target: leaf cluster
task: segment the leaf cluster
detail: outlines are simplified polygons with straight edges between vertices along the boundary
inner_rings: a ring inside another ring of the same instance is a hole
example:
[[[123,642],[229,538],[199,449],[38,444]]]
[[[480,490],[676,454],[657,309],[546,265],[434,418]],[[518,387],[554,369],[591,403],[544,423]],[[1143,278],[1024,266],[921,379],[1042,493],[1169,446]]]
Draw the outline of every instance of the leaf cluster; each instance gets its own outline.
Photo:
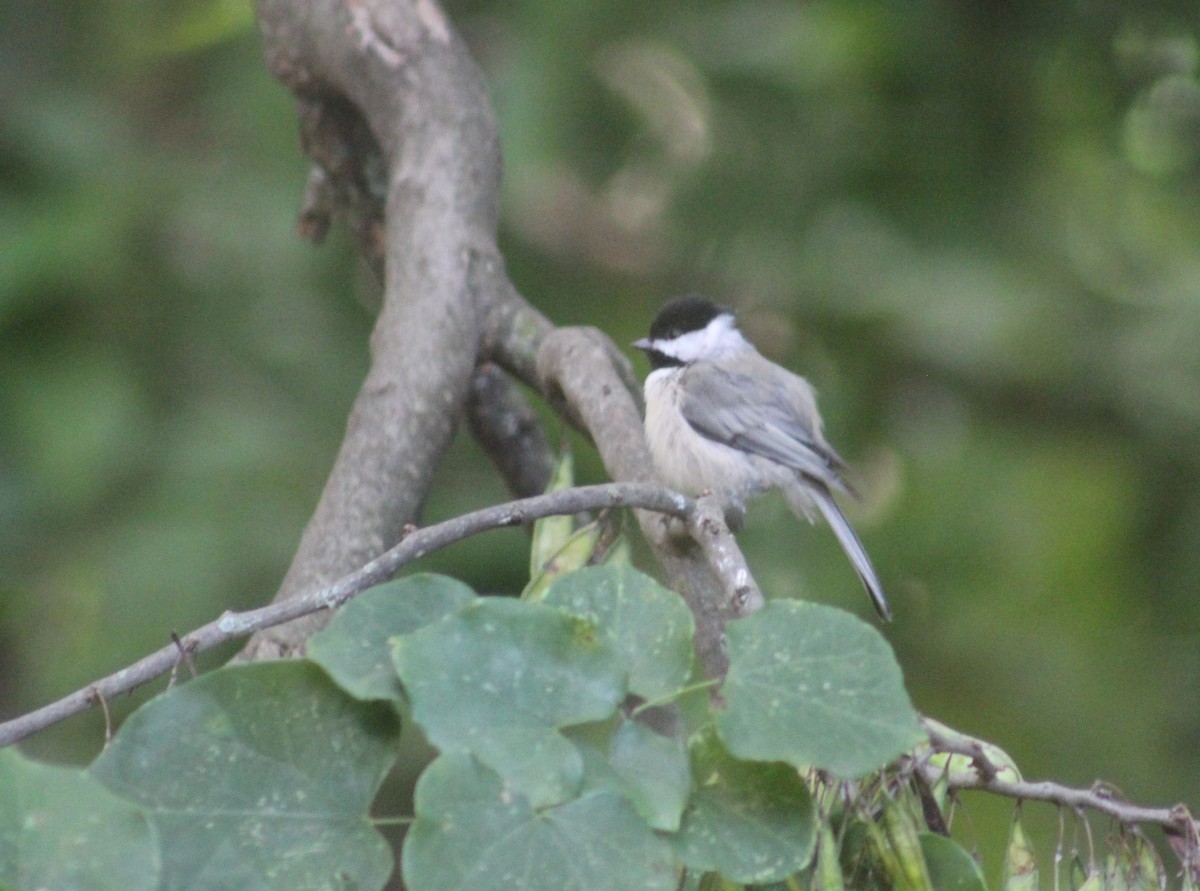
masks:
[[[401,721],[413,721],[440,752],[419,778],[401,861],[406,886],[416,890],[488,885],[542,888],[676,888],[683,876],[717,875],[736,885],[783,881],[812,863],[820,826],[811,776],[854,778],[882,767],[918,742],[921,734],[889,647],[873,629],[837,609],[782,601],[730,627],[730,673],[718,697],[693,675],[692,618],[681,598],[626,565],[608,565],[561,575],[543,589],[538,602],[481,597],[454,579],[422,574],[379,586],[348,604],[310,644],[309,660],[230,666],[169,690],[137,711],[87,770],[46,767],[8,751],[0,765],[0,887],[381,887],[394,866],[387,843],[372,824],[369,808],[394,759]]]
[[[977,860],[947,835],[944,820],[954,773],[970,769],[963,756],[929,753],[889,646],[872,627],[831,606],[782,600],[728,626],[730,670],[719,691],[695,674],[691,615],[680,597],[620,561],[551,575],[529,589],[537,601],[483,597],[449,577],[419,574],[372,588],[345,606],[311,641],[307,660],[229,666],[168,690],[133,714],[88,769],[36,764],[12,750],[0,752],[0,889],[382,888],[397,866],[394,852],[370,809],[396,759],[402,724],[412,724],[438,751],[418,779],[399,862],[405,886],[416,891],[486,887],[543,889],[930,888],[986,889]],[[1165,882],[1163,862],[1136,829],[1122,829],[1101,859],[1075,857],[1067,866],[1072,885],[1149,889]],[[1033,889],[1039,885],[1035,855],[1017,820],[1004,865],[1004,888]],[[941,780],[929,787],[915,764],[942,764]],[[996,758],[1016,778],[1016,767],[997,749]]]

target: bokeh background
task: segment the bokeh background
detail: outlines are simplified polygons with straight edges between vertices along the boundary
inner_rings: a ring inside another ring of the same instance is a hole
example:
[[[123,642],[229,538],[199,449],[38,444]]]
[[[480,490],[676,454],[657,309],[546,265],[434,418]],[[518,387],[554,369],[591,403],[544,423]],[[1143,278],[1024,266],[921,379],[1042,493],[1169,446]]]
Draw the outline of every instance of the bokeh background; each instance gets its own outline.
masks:
[[[1144,804],[1200,803],[1200,81],[1200,16],[1192,3],[815,0],[455,2],[448,8],[488,75],[506,154],[502,244],[517,286],[556,322],[600,325],[622,345],[640,335],[663,298],[696,289],[736,307],[763,351],[809,376],[820,390],[830,438],[855,467],[865,498],[851,508],[898,612],[887,629],[919,709],[1007,748],[1028,776],[1085,785],[1101,777]],[[243,0],[8,1],[0,9],[0,716],[12,716],[86,684],[229,608],[261,604],[273,594],[325,478],[365,365],[375,288],[342,233],[313,249],[293,231],[305,175],[290,96],[264,72],[250,6]],[[829,532],[800,526],[771,498],[755,504],[743,542],[765,589],[870,612]],[[527,570],[525,539],[516,530],[476,539],[429,562],[487,591],[519,590]],[[427,513],[434,520],[505,497],[477,448],[460,436]],[[102,745],[103,719],[94,712],[30,739],[25,750],[56,761],[86,762]],[[1012,805],[970,797],[966,840],[977,837],[993,875]],[[1053,845],[1056,813],[1030,805],[1041,846]],[[594,454],[578,448],[581,477],[601,478]],[[112,703],[119,716],[141,699]]]

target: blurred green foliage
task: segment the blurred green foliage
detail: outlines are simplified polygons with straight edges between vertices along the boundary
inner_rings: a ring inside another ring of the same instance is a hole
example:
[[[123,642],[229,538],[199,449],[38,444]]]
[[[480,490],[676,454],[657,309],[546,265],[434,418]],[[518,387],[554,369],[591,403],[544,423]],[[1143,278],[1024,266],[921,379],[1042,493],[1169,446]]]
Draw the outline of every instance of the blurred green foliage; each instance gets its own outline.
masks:
[[[1200,448],[1200,25],[1193,4],[741,0],[651,4],[529,1],[453,3],[449,10],[486,72],[500,121],[506,164],[502,242],[517,286],[559,323],[601,324],[622,345],[640,334],[662,298],[695,288],[736,306],[763,351],[810,376],[822,392],[829,437],[855,466],[866,497],[854,515],[897,609],[892,639],[917,707],[1009,750],[1027,775],[1085,784],[1101,776],[1144,803],[1200,802]],[[14,0],[0,8],[0,710],[14,715],[110,671],[226,608],[262,603],[272,594],[322,485],[365,365],[372,288],[344,236],[314,250],[293,233],[304,177],[290,96],[263,71],[249,5],[218,0],[75,3]],[[753,508],[743,542],[765,589],[867,609],[829,533],[800,528],[769,498]],[[525,581],[527,540],[516,530],[476,540],[427,563],[486,591],[518,591]],[[429,510],[437,518],[504,497],[477,449],[457,443]],[[88,758],[101,743],[99,714],[40,735],[26,748],[60,758]],[[1010,810],[982,802],[980,825],[1003,826]],[[584,480],[602,474],[594,455],[578,455]]]

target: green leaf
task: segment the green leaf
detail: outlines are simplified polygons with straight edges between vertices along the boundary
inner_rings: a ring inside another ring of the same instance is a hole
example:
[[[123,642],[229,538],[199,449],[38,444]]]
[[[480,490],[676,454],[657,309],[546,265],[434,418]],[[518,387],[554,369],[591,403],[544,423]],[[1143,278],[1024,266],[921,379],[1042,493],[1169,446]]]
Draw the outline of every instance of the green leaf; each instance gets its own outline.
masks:
[[[759,884],[780,881],[804,867],[811,858],[817,836],[812,799],[795,768],[784,764],[740,761],[730,755],[711,730],[701,734],[692,744],[694,790],[678,833],[672,838],[677,854],[691,870],[718,872],[735,882]]]
[[[161,869],[157,847],[148,821],[140,809],[115,795],[82,770],[40,764],[26,759],[14,748],[0,750],[0,886],[19,891],[26,889],[111,889],[115,891],[137,891],[157,888]]]
[[[681,741],[660,735],[637,721],[627,720],[619,726],[612,739],[610,749],[610,764],[624,782],[627,796],[646,822],[655,829],[674,831],[678,829],[691,787],[691,776],[688,755]]]
[[[523,796],[507,787],[500,777],[466,753],[442,754],[424,771],[417,785],[415,800],[416,819],[405,840],[402,858],[403,881],[415,891],[456,891],[467,888],[516,888],[558,891],[625,891],[635,888],[651,891],[670,891],[676,887],[677,874],[669,846],[655,835],[627,801],[612,792],[599,792],[537,812]]]
[[[613,564],[586,568],[554,580],[542,602],[558,606],[593,621],[620,654],[622,663],[627,666],[630,690],[645,699],[660,699],[677,691],[685,684],[691,672],[694,623],[691,612],[679,596],[630,566]]]
[[[885,765],[923,738],[891,648],[875,629],[848,613],[825,605],[778,599],[751,616],[730,623],[727,630],[730,667],[722,690],[727,706],[717,717],[718,731],[733,755],[750,760],[781,760],[798,767],[815,766],[844,778],[857,777]]]
[[[575,518],[570,515],[554,515],[534,521],[530,551],[530,580],[521,595],[521,599],[538,600],[551,580],[565,570],[554,564],[556,555],[560,555],[573,539],[579,540],[579,533],[584,530],[575,531]],[[572,451],[564,445],[545,492],[559,491],[572,487],[574,480],[574,464]],[[599,527],[594,527],[592,543],[583,542],[584,547],[594,546]]]
[[[633,556],[629,538],[625,531],[621,531],[603,553],[602,565],[631,566]]]
[[[475,600],[475,594],[468,586],[452,578],[430,574],[417,574],[377,586],[361,593],[336,612],[326,628],[312,636],[307,647],[307,657],[324,668],[342,689],[359,699],[402,700],[403,694],[392,660],[389,638],[410,633]]]
[[[429,741],[444,752],[472,752],[539,807],[563,801],[575,794],[582,780],[582,759],[577,749],[558,732],[558,728],[610,717],[625,694],[624,673],[614,650],[592,623],[547,605],[491,598],[476,602],[395,642],[395,666],[411,703],[413,718],[424,730]]]
[[[520,599],[540,603],[549,587],[557,579],[591,563],[629,563],[629,546],[623,536],[615,533],[612,515],[603,511],[597,519],[576,528],[576,518],[568,515],[546,517],[534,523],[530,557],[530,580],[522,592]],[[546,492],[566,490],[574,484],[574,465],[572,453],[565,444]]]
[[[393,761],[398,728],[393,709],[380,703],[362,703],[344,695],[320,669],[306,661],[245,664],[223,668],[165,692],[136,711],[90,769],[92,775],[118,794],[137,802],[149,813],[159,836],[164,868],[163,889],[343,887],[381,888],[393,868],[389,845],[370,825],[367,812],[379,785]]]
[[[550,557],[522,592],[521,599],[536,602],[543,600],[546,591],[556,579],[575,571],[587,565],[592,558],[601,539],[603,529],[599,521],[593,521],[576,530],[566,539],[561,548]]]
[[[987,887],[978,864],[970,854],[952,839],[931,832],[923,832],[918,835],[934,891],[986,891]]]

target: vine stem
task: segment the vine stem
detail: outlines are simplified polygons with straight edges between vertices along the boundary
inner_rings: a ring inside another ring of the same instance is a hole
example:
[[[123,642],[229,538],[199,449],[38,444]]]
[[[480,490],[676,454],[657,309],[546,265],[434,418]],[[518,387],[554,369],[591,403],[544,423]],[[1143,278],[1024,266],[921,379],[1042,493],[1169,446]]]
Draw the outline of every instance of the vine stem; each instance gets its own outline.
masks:
[[[682,697],[690,693],[714,687],[720,683],[720,679],[707,679],[683,687],[669,694],[653,699],[644,701],[630,711],[630,717],[635,718],[644,712],[652,708],[656,708],[676,702]]]

